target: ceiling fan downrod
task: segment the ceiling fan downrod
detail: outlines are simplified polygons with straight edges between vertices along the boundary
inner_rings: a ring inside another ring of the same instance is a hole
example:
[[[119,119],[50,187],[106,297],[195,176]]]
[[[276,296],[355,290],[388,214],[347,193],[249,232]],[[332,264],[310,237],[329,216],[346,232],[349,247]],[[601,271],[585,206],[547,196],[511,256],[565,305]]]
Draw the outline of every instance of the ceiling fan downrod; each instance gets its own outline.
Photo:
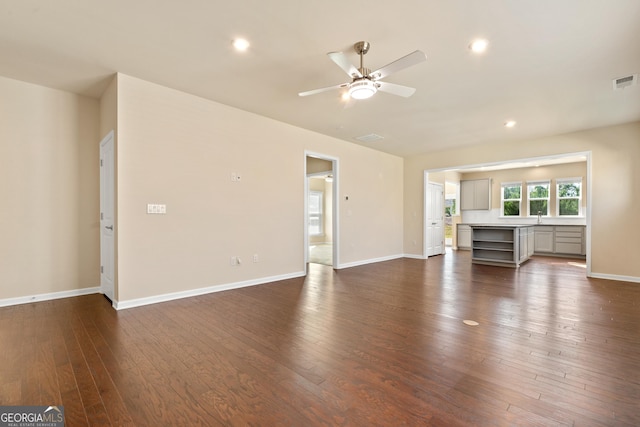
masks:
[[[365,41],[360,41],[354,44],[354,49],[360,58],[360,65],[359,70],[362,76],[367,76],[371,73],[369,69],[364,68],[363,61],[363,56],[369,51],[370,47],[370,43]]]

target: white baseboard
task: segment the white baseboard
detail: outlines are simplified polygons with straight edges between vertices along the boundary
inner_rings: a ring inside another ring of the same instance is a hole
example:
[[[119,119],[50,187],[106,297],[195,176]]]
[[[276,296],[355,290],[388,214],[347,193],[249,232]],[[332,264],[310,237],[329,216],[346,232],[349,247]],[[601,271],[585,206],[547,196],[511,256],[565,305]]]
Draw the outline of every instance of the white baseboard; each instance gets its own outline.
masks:
[[[628,276],[616,275],[596,273],[591,272],[587,277],[605,279],[609,280],[629,282],[640,283],[640,277]]]
[[[113,306],[116,310],[120,310],[195,296],[269,283],[304,276],[304,271],[289,274],[262,278],[184,291],[125,301],[114,301]],[[12,298],[0,299],[0,307],[10,306],[66,298],[91,294],[100,293],[100,286],[80,289]],[[425,259],[421,256],[412,254],[402,254],[342,264],[335,268],[340,269],[347,268],[396,259],[400,258]],[[590,273],[589,277],[625,282],[640,283],[640,277],[594,273]]]
[[[289,274],[262,278],[239,282],[224,284],[184,291],[164,294],[148,297],[122,301],[113,301],[113,307],[117,310],[121,310],[180,299],[212,293],[235,289],[252,286],[305,276],[304,272],[297,272]]]
[[[52,300],[73,297],[91,294],[100,293],[100,287],[92,287],[90,288],[86,288],[42,294],[11,298],[4,299],[0,299],[0,307],[10,306]]]
[[[341,269],[354,267],[369,264],[402,258],[404,257],[403,253],[398,255],[395,255],[384,257],[372,259],[364,260],[348,263],[341,264],[335,267],[337,269]]]

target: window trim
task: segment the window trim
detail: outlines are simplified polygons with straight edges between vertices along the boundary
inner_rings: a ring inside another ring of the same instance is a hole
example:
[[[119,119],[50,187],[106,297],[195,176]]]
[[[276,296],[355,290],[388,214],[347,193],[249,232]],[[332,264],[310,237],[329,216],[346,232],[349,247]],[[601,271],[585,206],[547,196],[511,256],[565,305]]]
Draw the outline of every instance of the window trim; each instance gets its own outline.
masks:
[[[563,218],[578,218],[583,217],[582,201],[583,187],[583,177],[570,177],[568,178],[556,178],[555,182],[556,198],[556,217]],[[560,200],[565,200],[568,199],[578,199],[578,215],[560,215]],[[559,185],[565,183],[579,183],[579,189],[580,189],[578,197],[560,197]]]
[[[511,182],[501,182],[500,185],[501,204],[500,211],[500,216],[503,218],[517,218],[522,217],[522,200],[523,188],[522,181],[515,181]],[[515,201],[517,200],[519,204],[519,215],[508,215],[508,216],[504,214],[504,201]],[[504,199],[504,187],[511,187],[514,186],[520,186],[520,195],[519,199]]]
[[[541,217],[550,217],[551,213],[550,210],[551,190],[552,192],[551,179],[541,180],[527,181],[526,185],[527,191],[527,217],[537,217],[537,213],[532,215],[531,210],[531,201],[540,200],[547,200],[547,214]],[[529,186],[541,185],[542,184],[546,184],[548,189],[548,194],[546,198],[531,198],[530,193]]]

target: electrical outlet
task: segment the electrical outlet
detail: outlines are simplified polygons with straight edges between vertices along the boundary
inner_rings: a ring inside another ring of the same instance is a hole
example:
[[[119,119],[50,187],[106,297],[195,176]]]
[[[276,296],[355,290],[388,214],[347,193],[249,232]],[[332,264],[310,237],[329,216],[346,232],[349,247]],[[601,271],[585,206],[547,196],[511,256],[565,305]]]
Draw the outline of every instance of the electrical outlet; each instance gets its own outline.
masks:
[[[259,258],[258,254],[254,254],[253,257],[253,261],[254,263],[258,263],[259,262]]]
[[[147,214],[166,214],[166,204],[147,204]]]
[[[233,256],[230,259],[230,265],[232,266],[236,266],[238,265],[238,261],[237,257]]]

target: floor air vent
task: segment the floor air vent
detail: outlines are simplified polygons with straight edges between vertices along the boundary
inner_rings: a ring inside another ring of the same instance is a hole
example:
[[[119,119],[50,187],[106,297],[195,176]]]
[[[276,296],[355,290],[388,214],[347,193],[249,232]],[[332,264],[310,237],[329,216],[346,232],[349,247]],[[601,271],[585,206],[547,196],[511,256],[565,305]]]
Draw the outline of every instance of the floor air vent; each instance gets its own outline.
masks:
[[[613,80],[613,89],[616,90],[624,89],[626,87],[637,84],[638,76],[638,74],[634,74],[632,75],[631,75],[619,78]]]

